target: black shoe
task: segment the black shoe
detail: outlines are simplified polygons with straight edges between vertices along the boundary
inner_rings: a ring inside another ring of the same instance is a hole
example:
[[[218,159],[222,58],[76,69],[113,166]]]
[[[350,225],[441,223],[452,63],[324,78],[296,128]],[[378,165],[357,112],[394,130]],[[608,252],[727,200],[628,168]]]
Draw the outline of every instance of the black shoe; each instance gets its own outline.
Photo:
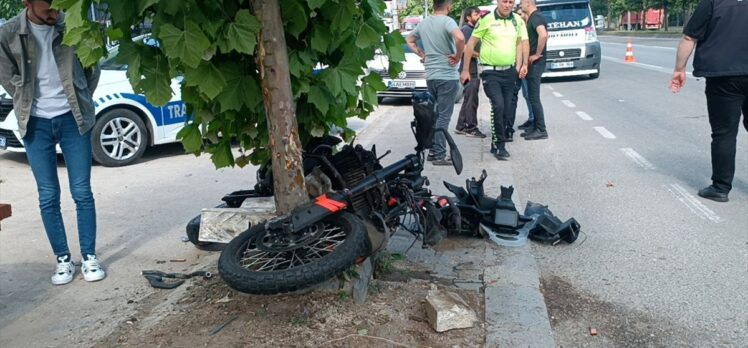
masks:
[[[429,161],[433,161],[437,158],[434,155],[430,154],[428,154],[426,160]]]
[[[518,126],[518,129],[528,129],[533,128],[533,122],[532,122],[529,120]]]
[[[528,129],[524,129],[526,130],[519,135],[522,137],[526,137],[526,136],[536,130],[534,129],[536,128],[526,128]]]
[[[491,144],[490,153],[495,155],[496,154],[498,150],[497,151],[497,146],[493,143]]]
[[[483,133],[476,127],[466,132],[465,134],[469,137],[486,138],[487,136]]]
[[[463,129],[456,129],[455,128],[454,133],[458,135],[462,135],[466,134],[466,131]]]
[[[505,148],[501,148],[499,149],[498,150],[496,154],[495,152],[495,157],[499,160],[509,160],[507,159],[511,156]]]
[[[713,186],[711,185],[707,187],[698,191],[698,195],[703,198],[709,199],[718,202],[727,202],[729,201],[728,197],[728,193],[720,192]]]
[[[532,140],[547,139],[548,137],[548,133],[544,131],[540,131],[536,129],[524,135],[525,140]]]

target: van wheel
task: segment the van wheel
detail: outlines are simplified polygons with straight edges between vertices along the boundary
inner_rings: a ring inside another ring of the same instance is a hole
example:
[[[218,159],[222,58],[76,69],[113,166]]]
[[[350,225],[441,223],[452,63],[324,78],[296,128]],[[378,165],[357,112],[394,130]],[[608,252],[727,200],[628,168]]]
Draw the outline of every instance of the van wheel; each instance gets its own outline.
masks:
[[[142,119],[134,112],[129,109],[113,109],[108,111],[98,118],[92,130],[92,138],[93,156],[94,160],[104,166],[111,167],[123,166],[131,164],[141,157],[145,151],[147,146],[147,137],[148,131]]]

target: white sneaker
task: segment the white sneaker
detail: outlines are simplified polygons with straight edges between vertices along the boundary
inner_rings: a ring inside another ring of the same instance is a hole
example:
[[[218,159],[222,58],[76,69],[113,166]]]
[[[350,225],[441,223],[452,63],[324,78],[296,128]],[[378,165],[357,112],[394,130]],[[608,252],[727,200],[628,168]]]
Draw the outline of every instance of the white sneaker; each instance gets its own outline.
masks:
[[[63,285],[69,283],[73,280],[75,272],[75,266],[69,256],[61,256],[57,258],[57,264],[55,272],[51,278],[52,283],[55,285]]]
[[[105,271],[97,259],[95,255],[86,255],[86,259],[82,260],[81,266],[81,270],[83,274],[85,280],[90,282],[97,281],[104,279],[106,275]]]

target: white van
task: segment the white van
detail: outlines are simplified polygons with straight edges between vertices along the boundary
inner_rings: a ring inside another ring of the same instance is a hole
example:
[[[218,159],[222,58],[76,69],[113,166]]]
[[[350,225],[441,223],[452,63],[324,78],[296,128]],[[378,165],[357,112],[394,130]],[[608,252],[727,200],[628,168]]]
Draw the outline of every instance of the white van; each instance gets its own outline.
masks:
[[[541,77],[556,77],[588,75],[592,78],[598,78],[600,73],[601,51],[600,44],[598,40],[593,17],[588,0],[537,0],[536,4],[548,22],[548,37],[546,57],[547,61],[545,73]],[[478,6],[482,13],[489,13],[495,10],[496,5]]]
[[[548,22],[547,63],[543,77],[555,77],[588,75],[592,78],[598,78],[600,73],[601,49],[595,27],[594,18],[589,5],[589,0],[538,0],[537,5]]]

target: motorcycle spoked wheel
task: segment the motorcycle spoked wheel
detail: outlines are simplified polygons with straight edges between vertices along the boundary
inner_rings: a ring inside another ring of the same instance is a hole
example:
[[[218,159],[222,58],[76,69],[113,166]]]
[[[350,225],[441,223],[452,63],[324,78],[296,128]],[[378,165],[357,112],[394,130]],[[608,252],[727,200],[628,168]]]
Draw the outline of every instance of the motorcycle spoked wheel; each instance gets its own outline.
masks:
[[[275,294],[296,291],[324,281],[341,273],[353,265],[358,257],[366,253],[366,232],[363,224],[355,214],[343,212],[331,216],[305,229],[301,237],[292,243],[287,237],[266,230],[263,225],[258,225],[240,234],[229,243],[220,255],[218,269],[224,281],[232,288],[238,291],[251,294]]]

